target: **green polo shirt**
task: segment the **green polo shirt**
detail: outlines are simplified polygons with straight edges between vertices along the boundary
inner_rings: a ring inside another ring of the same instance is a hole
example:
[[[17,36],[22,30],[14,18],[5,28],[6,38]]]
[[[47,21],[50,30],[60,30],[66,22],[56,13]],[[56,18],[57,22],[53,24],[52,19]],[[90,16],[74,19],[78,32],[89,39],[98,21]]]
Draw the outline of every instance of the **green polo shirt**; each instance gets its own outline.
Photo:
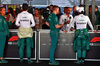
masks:
[[[59,21],[57,16],[55,15],[57,14],[51,13],[47,19],[46,22],[50,23],[49,24],[50,30],[60,30],[56,28],[55,25],[59,25]]]
[[[11,22],[7,22],[4,16],[0,15],[0,35],[5,36],[9,36],[9,30],[8,25],[9,27],[12,23],[12,20]]]
[[[96,18],[96,25],[100,25],[100,12],[98,11],[95,12]]]

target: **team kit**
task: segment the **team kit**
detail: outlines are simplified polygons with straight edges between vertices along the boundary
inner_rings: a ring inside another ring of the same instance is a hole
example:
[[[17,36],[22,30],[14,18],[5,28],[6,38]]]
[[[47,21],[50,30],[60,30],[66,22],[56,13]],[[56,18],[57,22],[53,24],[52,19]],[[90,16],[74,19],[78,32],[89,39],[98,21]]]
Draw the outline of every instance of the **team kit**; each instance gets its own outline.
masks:
[[[77,63],[80,64],[84,64],[84,59],[86,58],[86,54],[89,49],[90,49],[89,45],[90,43],[90,39],[89,34],[87,28],[87,26],[88,24],[92,31],[92,32],[97,33],[97,31],[95,31],[90,20],[88,16],[84,15],[84,8],[82,7],[81,6],[78,10],[78,15],[73,18],[72,16],[66,17],[69,18],[65,20],[64,16],[67,14],[65,14],[63,15],[61,20],[58,20],[58,17],[56,16],[59,12],[59,7],[56,5],[53,6],[53,10],[52,12],[48,17],[45,23],[46,25],[50,27],[50,34],[49,34],[51,38],[51,42],[50,53],[50,58],[49,65],[58,65],[61,63],[58,61],[56,61],[54,55],[55,55],[55,51],[57,47],[57,43],[59,38],[59,31],[60,29],[64,31],[62,32],[66,32],[66,33],[71,31],[72,30],[73,30],[75,24],[76,26],[75,34],[74,38],[73,43],[73,48],[76,53],[77,51],[77,56],[78,58]],[[5,18],[5,8],[3,7],[0,8],[0,14],[1,12],[0,19],[0,28],[1,26],[0,31],[0,63],[8,63],[8,61],[3,58],[4,56],[4,50],[6,42],[6,37],[8,36],[9,38],[9,30],[8,26],[12,24],[15,20],[15,25],[18,26],[19,26],[17,34],[18,36],[18,42],[19,52],[20,62],[22,63],[24,62],[23,57],[24,59],[24,51],[25,43],[26,41],[26,45],[27,57],[27,59],[28,57],[27,62],[30,64],[34,62],[30,59],[31,57],[31,50],[33,47],[33,31],[32,27],[36,26],[35,25],[35,22],[32,14],[28,13],[28,4],[24,3],[22,6],[23,10],[23,12],[19,13],[16,18],[12,21],[11,22],[7,22]],[[67,21],[72,21],[71,23],[67,23]],[[58,22],[60,21],[63,20],[63,23]],[[69,8],[67,7],[67,9],[71,9]]]

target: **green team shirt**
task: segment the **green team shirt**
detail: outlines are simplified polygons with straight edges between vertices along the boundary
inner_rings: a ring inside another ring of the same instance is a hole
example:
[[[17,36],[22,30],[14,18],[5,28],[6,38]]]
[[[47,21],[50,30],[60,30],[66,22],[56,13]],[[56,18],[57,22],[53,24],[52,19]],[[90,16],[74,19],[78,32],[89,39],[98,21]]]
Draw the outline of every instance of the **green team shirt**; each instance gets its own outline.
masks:
[[[58,17],[55,15],[57,14],[51,13],[47,19],[46,22],[50,23],[49,24],[50,29],[53,30],[60,30],[56,28],[55,25],[59,25]]]

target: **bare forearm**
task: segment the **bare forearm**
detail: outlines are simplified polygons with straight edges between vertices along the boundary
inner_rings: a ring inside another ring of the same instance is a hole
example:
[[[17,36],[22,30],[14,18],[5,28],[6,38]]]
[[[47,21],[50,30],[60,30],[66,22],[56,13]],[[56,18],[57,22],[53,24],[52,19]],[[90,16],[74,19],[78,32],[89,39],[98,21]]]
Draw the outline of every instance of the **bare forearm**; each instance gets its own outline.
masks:
[[[48,26],[49,26],[49,23],[47,22],[44,23]]]
[[[63,25],[55,25],[55,26],[57,29],[63,27],[65,25],[61,24]]]

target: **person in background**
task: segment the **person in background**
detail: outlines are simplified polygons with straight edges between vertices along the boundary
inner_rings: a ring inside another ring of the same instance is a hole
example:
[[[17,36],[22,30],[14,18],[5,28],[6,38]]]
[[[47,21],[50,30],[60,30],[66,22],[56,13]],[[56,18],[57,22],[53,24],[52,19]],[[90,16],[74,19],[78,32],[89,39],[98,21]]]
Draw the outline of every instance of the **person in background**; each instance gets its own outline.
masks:
[[[40,14],[38,9],[35,9],[35,13],[34,18],[36,25],[35,24],[35,29],[42,29],[43,21],[44,21],[44,17],[41,15]]]
[[[8,26],[12,24],[15,20],[15,19],[9,22],[7,22],[5,17],[6,9],[4,7],[0,7],[0,14],[1,12],[0,19],[0,63],[8,63],[8,61],[4,60],[3,55],[4,55],[4,51],[6,42],[6,37],[7,37],[11,36],[9,34],[9,30]]]
[[[26,61],[30,64],[34,62],[30,59],[31,57],[31,48],[33,48],[33,31],[31,27],[34,27],[35,26],[35,22],[33,18],[33,15],[29,13],[28,12],[28,4],[24,3],[23,2],[22,9],[23,7],[23,12],[22,12],[17,15],[16,22],[15,24],[20,27],[18,29],[18,33],[17,33],[19,38],[18,40],[19,54],[21,64],[23,61],[24,52],[25,42],[26,41],[27,55],[28,60]]]
[[[95,17],[95,22],[93,24],[92,19],[92,6],[90,4],[89,9],[89,17],[92,24],[92,25],[96,23],[96,14]],[[89,31],[91,29],[88,25],[87,27]],[[94,29],[95,29],[95,28],[94,27]]]
[[[58,20],[59,20],[61,15],[63,15],[63,13],[61,13],[61,10],[59,6],[59,14],[57,14]]]
[[[78,16],[77,7],[76,6],[73,6],[73,14],[72,14],[74,18],[77,14]]]
[[[31,5],[28,10],[28,12],[32,14],[33,16],[33,7]]]
[[[65,32],[67,31],[65,30],[68,30],[69,25],[72,21],[73,20],[73,16],[71,14],[70,16],[71,10],[71,9],[72,8],[68,7],[63,8],[66,10],[64,10],[65,14],[61,15],[59,22],[59,24],[66,24],[60,29]],[[72,26],[70,30],[73,30],[74,28],[74,26]]]
[[[50,15],[53,11],[53,5],[50,5],[50,13],[49,13]]]
[[[21,14],[21,10],[18,8],[17,7],[15,11],[16,17],[20,12]]]
[[[98,10],[98,6],[95,6],[95,11],[96,19],[95,28],[97,31],[97,25],[100,25],[100,11]]]
[[[6,21],[9,22],[13,20],[14,18],[14,13],[12,8],[10,8],[12,7],[8,8]],[[14,22],[10,27],[9,25],[9,29],[14,29],[14,25],[15,27]]]
[[[92,20],[92,6],[90,4],[89,9],[89,16],[91,22]]]

